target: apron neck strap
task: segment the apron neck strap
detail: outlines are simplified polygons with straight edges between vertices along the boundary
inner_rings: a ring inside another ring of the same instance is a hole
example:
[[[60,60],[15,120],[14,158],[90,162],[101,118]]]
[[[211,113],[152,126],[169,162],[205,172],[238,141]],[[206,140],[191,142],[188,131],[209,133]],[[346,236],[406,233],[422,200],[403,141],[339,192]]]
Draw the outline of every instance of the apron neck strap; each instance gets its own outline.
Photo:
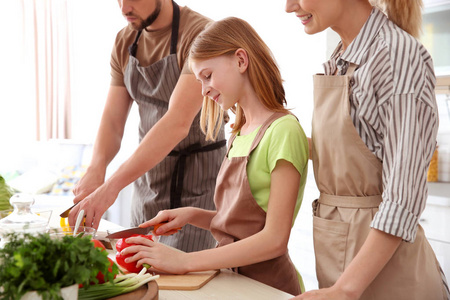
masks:
[[[180,9],[177,3],[173,1],[172,0],[173,8],[173,15],[172,28],[171,41],[170,54],[176,54],[176,50],[178,39],[178,35],[180,19]]]
[[[132,45],[129,46],[128,50],[130,55],[134,57],[136,56],[137,50],[137,44],[138,46],[137,42],[142,33],[142,30],[139,30],[134,41]]]
[[[176,50],[178,39],[178,35],[180,19],[180,9],[178,5],[178,4],[173,1],[172,0],[173,10],[172,28],[171,39],[170,54],[176,54]],[[128,49],[130,55],[134,57],[136,57],[137,49],[138,45],[138,41],[142,33],[142,30],[139,30],[133,43]]]

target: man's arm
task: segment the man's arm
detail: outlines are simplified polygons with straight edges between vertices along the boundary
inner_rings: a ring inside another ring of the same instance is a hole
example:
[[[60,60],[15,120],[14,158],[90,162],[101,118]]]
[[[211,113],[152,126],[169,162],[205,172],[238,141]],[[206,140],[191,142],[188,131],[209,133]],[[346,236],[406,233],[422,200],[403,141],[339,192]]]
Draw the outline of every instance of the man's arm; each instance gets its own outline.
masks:
[[[94,146],[91,161],[87,171],[76,186],[73,191],[75,195],[74,202],[77,203],[83,199],[97,188],[104,183],[105,178],[106,168],[119,151],[124,131],[126,121],[132,104],[132,100],[124,86],[110,86],[108,94],[97,135]]]
[[[175,146],[184,138],[188,135],[192,123],[195,117],[200,110],[202,105],[201,85],[198,82],[193,74],[182,74],[179,79],[170,99],[169,108],[167,112],[152,128],[145,136],[136,150],[119,168],[107,181],[82,201],[81,205],[77,205],[70,214],[69,219],[70,224],[73,224],[79,209],[84,209],[86,213],[86,224],[92,224],[94,228],[98,228],[100,220],[105,211],[113,204],[119,193],[122,189],[151,169],[164,159]]]

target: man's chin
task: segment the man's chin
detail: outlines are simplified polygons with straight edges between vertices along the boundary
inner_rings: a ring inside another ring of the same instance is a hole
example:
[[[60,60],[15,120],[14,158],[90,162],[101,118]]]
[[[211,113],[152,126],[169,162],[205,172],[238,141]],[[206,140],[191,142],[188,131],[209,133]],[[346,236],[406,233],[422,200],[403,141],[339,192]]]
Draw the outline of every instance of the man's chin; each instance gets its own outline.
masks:
[[[136,30],[137,31],[141,29],[140,26],[140,24],[132,23],[128,23],[128,27],[133,30]]]

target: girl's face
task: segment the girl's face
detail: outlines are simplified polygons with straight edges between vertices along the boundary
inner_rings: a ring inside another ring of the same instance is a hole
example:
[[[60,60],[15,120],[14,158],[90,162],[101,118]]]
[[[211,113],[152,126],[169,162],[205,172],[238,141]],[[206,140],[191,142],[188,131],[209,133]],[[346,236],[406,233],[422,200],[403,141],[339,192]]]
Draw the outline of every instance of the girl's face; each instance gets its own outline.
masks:
[[[345,11],[345,0],[286,0],[286,5],[285,10],[289,13],[294,13],[305,27],[304,29],[307,34],[314,34],[322,31],[330,27],[339,26],[339,22],[342,21],[343,12]]]
[[[238,56],[234,55],[224,55],[204,60],[193,61],[191,64],[191,68],[197,79],[202,85],[202,94],[219,104],[224,111],[229,109],[240,100],[244,93],[243,89],[244,83],[244,74],[245,70],[242,70]]]

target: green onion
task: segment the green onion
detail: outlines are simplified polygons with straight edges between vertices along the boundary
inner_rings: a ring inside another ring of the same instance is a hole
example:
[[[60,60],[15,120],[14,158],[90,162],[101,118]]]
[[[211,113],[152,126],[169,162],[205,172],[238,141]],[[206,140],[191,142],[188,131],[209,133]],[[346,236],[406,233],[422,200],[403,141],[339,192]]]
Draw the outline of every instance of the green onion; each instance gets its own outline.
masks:
[[[78,299],[81,300],[96,300],[105,299],[117,296],[123,294],[131,292],[137,289],[147,283],[160,277],[158,275],[154,275],[146,274],[147,268],[144,267],[139,274],[131,273],[115,278],[113,282],[107,282],[100,284],[91,285],[85,289],[84,288],[79,290]]]

